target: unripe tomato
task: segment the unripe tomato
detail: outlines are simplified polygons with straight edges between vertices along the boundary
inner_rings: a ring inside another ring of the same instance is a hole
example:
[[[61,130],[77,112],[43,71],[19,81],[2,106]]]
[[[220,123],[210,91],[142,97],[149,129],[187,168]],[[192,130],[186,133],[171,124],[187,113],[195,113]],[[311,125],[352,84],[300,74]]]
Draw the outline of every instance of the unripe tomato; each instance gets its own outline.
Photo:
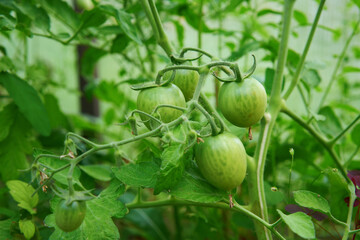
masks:
[[[182,69],[180,69],[175,71],[175,75],[174,79],[172,83],[179,87],[182,92],[184,95],[186,101],[189,101],[193,96],[197,85],[199,80],[199,74],[197,71]],[[166,80],[170,78],[172,74],[172,71],[169,71],[164,74],[164,80]],[[183,64],[186,65],[191,65],[191,63],[187,62]]]
[[[55,211],[55,220],[56,224],[59,228],[65,232],[70,232],[76,230],[82,223],[85,217],[86,209],[86,202],[82,201],[74,201],[70,204],[68,205],[66,204],[66,200],[61,200],[57,206],[56,210]]]
[[[214,186],[223,190],[230,190],[241,184],[245,177],[247,164],[246,159],[246,152],[244,147],[239,138],[232,134],[227,132],[225,132],[216,136],[212,136],[204,139],[204,142],[200,142],[195,151],[195,158],[200,171],[207,181],[208,181]]]
[[[265,112],[267,104],[267,97],[266,92],[262,84],[256,80],[252,78],[248,78],[240,82],[234,82],[224,83],[221,87],[219,93],[219,107],[225,118],[233,124],[240,127],[249,127],[253,125],[259,121],[263,116]]]
[[[172,105],[180,107],[185,107],[186,105],[185,99],[181,91],[178,87],[173,84],[167,84],[169,85],[150,88],[145,89],[141,90],[137,98],[137,109],[150,114],[151,114],[156,107],[163,104]],[[177,109],[166,107],[162,107],[157,112],[163,123],[167,123],[172,121],[178,118],[182,113],[182,111]],[[156,121],[153,120],[147,121],[150,118],[141,114],[140,116],[143,121],[146,121],[145,124],[151,131],[152,127],[150,126],[156,126]]]

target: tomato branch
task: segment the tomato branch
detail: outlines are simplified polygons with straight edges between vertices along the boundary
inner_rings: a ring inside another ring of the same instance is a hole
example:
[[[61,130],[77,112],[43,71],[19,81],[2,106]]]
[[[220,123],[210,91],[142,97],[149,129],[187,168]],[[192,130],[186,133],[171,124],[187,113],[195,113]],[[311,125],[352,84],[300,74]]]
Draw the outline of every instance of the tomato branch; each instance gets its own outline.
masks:
[[[333,145],[345,134],[355,125],[360,118],[360,113],[349,125],[336,136],[332,139],[329,141],[330,145]]]
[[[340,160],[339,158],[333,149],[331,144],[321,135],[317,131],[298,116],[290,110],[284,105],[283,106],[281,110],[281,111],[290,117],[311,134],[328,152],[333,159],[337,167],[348,183],[350,183],[350,181],[348,177],[347,176],[346,171],[342,165]]]
[[[319,21],[322,10],[326,0],[321,0],[315,18],[310,32],[300,60],[297,66],[296,72],[295,73],[292,79],[292,81],[287,91],[282,98],[286,99],[288,98],[295,87],[298,83],[300,75],[304,65],[307,54],[310,48],[311,43],[316,29]]]
[[[144,202],[138,203],[137,202],[126,204],[127,209],[146,208],[158,207],[169,206],[194,206],[207,207],[225,209],[231,211],[238,212],[242,213],[255,220],[263,225],[279,238],[285,240],[285,238],[274,228],[273,224],[270,224],[247,209],[243,206],[239,205],[238,203],[234,203],[234,207],[229,209],[229,204],[225,202],[209,203],[194,202],[190,201],[177,199],[173,197],[164,200],[160,200],[148,202]]]

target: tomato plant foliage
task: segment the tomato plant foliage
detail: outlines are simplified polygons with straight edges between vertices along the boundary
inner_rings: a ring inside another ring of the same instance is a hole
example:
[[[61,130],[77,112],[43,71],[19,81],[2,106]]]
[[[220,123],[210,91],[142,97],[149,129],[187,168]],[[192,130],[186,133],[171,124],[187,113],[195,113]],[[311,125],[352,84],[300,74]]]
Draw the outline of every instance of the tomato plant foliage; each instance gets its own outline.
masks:
[[[135,1],[95,0],[7,0],[0,3],[0,239],[196,239],[358,239],[360,199],[360,127],[359,68],[360,48],[358,40],[360,26],[358,1],[282,1],[148,0]]]

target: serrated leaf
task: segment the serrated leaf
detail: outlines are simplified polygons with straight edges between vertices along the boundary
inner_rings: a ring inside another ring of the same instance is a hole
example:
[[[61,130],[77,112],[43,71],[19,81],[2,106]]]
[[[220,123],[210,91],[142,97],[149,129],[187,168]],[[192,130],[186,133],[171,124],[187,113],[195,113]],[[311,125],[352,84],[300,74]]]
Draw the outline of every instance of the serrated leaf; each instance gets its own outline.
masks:
[[[15,28],[16,24],[16,19],[14,17],[8,16],[0,15],[0,31],[6,31],[13,30]]]
[[[42,135],[47,136],[50,134],[51,130],[50,122],[44,105],[35,89],[26,82],[15,75],[4,72],[0,73],[0,82],[7,90],[9,94],[17,105],[21,111],[37,131]]]
[[[330,207],[327,200],[319,195],[315,193],[308,191],[304,190],[294,191],[294,196],[295,202],[299,204],[301,206],[309,208],[318,211],[329,214],[330,212]]]
[[[101,9],[100,9],[96,7],[88,11],[84,11],[82,15],[81,16],[82,28],[84,29],[90,27],[98,27],[104,23],[107,19],[106,16]]]
[[[20,230],[24,235],[26,239],[30,239],[34,236],[35,232],[35,227],[34,223],[30,220],[20,220],[19,222],[19,226]]]
[[[141,44],[141,41],[136,31],[136,28],[131,21],[132,17],[131,15],[124,11],[116,8],[110,5],[101,5],[99,8],[103,11],[114,17],[120,27],[127,36],[134,41],[139,44]]]
[[[178,198],[191,201],[197,202],[208,203],[212,203],[220,201],[228,198],[228,194],[224,191],[217,189],[211,185],[205,180],[204,180],[196,170],[192,172],[186,172],[183,178],[178,182],[176,186],[172,187],[170,191],[170,194]]]
[[[157,194],[164,190],[168,190],[178,182],[183,175],[185,166],[184,161],[185,161],[184,156],[184,145],[180,144],[173,144],[164,150],[161,156],[162,161],[160,169],[157,176],[157,180],[154,189],[154,194]]]
[[[56,226],[54,214],[47,216],[45,220],[45,224],[56,229],[50,237],[50,240],[56,240],[60,239],[65,240],[80,240],[97,239],[118,240],[120,237],[118,229],[114,223],[111,217],[121,218],[127,213],[127,209],[124,204],[120,201],[118,199],[125,191],[124,185],[117,180],[113,180],[107,188],[96,198],[86,202],[87,208],[84,221],[79,228],[72,232],[67,233],[62,231]]]
[[[112,178],[112,174],[110,166],[102,165],[79,165],[79,168],[83,171],[88,175],[98,180],[103,181],[110,181]]]
[[[13,180],[5,182],[7,186],[10,190],[10,193],[13,198],[17,203],[18,201],[18,206],[30,212],[31,214],[35,214],[36,212],[34,209],[38,203],[38,196],[37,192],[33,197],[32,194],[33,194],[35,190],[32,186],[27,183],[23,182],[19,180]]]
[[[12,106],[6,106],[10,109],[8,113],[12,116],[12,120],[13,122],[6,137],[0,143],[0,163],[1,167],[0,170],[2,180],[6,181],[12,179],[16,179],[19,174],[19,169],[25,169],[28,167],[28,163],[26,155],[32,152],[32,146],[28,139],[28,135],[31,129],[31,127],[29,123],[19,111],[15,104],[11,103]]]
[[[288,215],[285,214],[281,211],[277,209],[278,212],[283,221],[285,222],[292,231],[301,237],[305,239],[314,239],[315,237],[315,230],[313,222],[311,221],[311,217],[302,212],[298,212]]]
[[[353,142],[354,143],[358,146],[360,146],[360,124],[357,125],[352,129],[351,134],[351,138]]]
[[[155,187],[156,179],[156,174],[159,169],[159,166],[153,162],[139,162],[141,163],[133,164],[129,164],[122,166],[118,168],[113,167],[112,170],[115,175],[115,177],[125,184],[130,186],[137,187],[144,187],[153,188]]]
[[[22,1],[16,3],[16,8],[20,10],[23,14],[30,18],[36,27],[37,27],[45,32],[48,32],[50,28],[50,19],[47,13],[44,9],[33,4],[29,1]]]
[[[73,8],[65,1],[61,0],[40,0],[39,2],[43,8],[47,10],[48,12],[52,12],[54,16],[64,24],[71,27],[73,30],[77,29],[80,24],[80,21],[78,16],[75,12]]]

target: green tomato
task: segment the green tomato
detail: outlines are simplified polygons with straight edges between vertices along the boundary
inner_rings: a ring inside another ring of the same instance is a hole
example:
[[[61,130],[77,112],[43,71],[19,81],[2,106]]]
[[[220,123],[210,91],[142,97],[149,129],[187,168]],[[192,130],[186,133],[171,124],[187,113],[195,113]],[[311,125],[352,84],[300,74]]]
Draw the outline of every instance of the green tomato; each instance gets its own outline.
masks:
[[[137,109],[150,114],[151,114],[155,108],[159,105],[165,104],[170,105],[181,107],[186,107],[186,104],[184,96],[179,88],[173,84],[167,84],[169,85],[143,89],[145,90],[141,90],[137,98]],[[163,107],[157,111],[158,115],[162,122],[167,123],[172,121],[176,119],[182,115],[182,111],[177,109],[167,107]],[[140,114],[141,120],[145,121],[145,125],[151,130],[157,125],[155,120],[148,121],[149,117]]]
[[[70,204],[68,205],[66,204],[66,200],[61,200],[57,206],[56,210],[55,211],[55,220],[56,224],[59,228],[65,232],[70,232],[76,230],[82,223],[85,217],[86,209],[86,202],[82,201],[74,201]]]
[[[221,86],[218,99],[219,101],[219,108],[223,114],[225,118],[233,124],[240,127],[249,127],[253,125],[259,121],[263,116],[265,112],[267,104],[267,95],[263,85],[256,80],[252,78],[248,78],[240,82],[233,82],[225,83]]]
[[[186,101],[187,101],[191,100],[193,96],[199,80],[199,73],[196,71],[183,69],[175,70],[175,74],[174,79],[172,83],[179,87],[182,92],[184,95]],[[169,71],[164,74],[164,79],[165,81],[171,77],[173,71]],[[186,65],[191,65],[191,63],[187,62],[183,64]]]
[[[199,143],[195,151],[195,159],[200,171],[207,181],[217,188],[224,190],[230,190],[240,185],[245,178],[247,165],[245,148],[239,138],[232,134],[227,132],[218,135],[205,138],[203,143]]]

